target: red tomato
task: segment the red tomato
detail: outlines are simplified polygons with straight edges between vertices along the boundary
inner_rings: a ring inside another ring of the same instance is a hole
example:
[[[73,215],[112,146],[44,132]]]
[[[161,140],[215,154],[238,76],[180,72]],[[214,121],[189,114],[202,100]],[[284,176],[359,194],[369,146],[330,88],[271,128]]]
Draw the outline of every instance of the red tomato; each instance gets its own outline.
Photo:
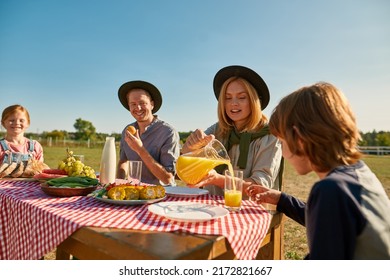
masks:
[[[34,174],[33,178],[39,180],[45,180],[57,178],[63,177],[67,177],[66,175],[58,174],[39,173],[35,175]]]
[[[116,183],[112,183],[106,187],[106,191],[108,191],[112,188],[116,186]]]
[[[57,169],[45,169],[41,172],[43,173],[50,174],[63,175],[67,175],[67,172],[65,170]]]

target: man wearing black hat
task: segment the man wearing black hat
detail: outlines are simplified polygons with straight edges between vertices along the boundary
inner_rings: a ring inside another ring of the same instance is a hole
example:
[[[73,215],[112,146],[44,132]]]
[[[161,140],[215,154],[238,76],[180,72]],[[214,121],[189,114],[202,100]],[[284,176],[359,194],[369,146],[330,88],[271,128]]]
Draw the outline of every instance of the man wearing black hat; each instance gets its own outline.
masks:
[[[130,124],[123,130],[120,145],[120,157],[118,165],[118,178],[125,179],[127,171],[127,161],[132,160],[140,160],[143,162],[141,182],[152,184],[174,184],[174,179],[176,172],[175,165],[180,152],[180,140],[179,135],[173,126],[161,120],[154,114],[158,111],[162,104],[162,97],[160,92],[153,84],[143,81],[136,80],[128,82],[119,87],[118,96],[121,103],[131,114],[137,121]],[[133,135],[128,129],[132,125],[136,130]]]
[[[195,130],[187,139],[182,149],[182,154],[202,147],[215,138],[222,142],[228,152],[233,168],[244,172],[244,188],[253,183],[259,184],[270,188],[279,189],[281,176],[280,171],[282,156],[281,145],[278,139],[269,133],[268,124],[268,118],[261,112],[268,105],[270,97],[268,87],[262,78],[253,70],[243,66],[234,65],[221,68],[215,75],[213,85],[215,95],[218,101],[218,122],[204,131],[200,129]],[[206,187],[211,193],[222,195],[224,186],[224,175],[212,170],[204,179],[193,187]]]

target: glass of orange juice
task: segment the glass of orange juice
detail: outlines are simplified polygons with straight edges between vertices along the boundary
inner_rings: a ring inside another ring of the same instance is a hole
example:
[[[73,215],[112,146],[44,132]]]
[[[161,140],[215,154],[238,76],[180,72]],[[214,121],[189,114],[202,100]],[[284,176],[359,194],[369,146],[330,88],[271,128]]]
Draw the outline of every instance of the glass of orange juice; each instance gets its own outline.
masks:
[[[238,211],[241,209],[242,199],[243,174],[243,170],[225,170],[225,181],[224,188],[225,208],[231,211]]]

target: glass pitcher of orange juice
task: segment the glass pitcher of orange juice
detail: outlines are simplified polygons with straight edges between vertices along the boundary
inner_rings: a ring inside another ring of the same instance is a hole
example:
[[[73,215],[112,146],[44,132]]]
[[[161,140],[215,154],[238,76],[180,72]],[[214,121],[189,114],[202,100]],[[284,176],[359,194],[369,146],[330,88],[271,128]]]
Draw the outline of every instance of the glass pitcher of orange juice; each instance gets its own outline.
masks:
[[[210,142],[204,147],[200,149],[181,155],[178,159],[176,165],[177,174],[180,179],[187,184],[191,185],[196,184],[202,180],[213,168],[219,165],[226,164],[230,167],[230,159],[226,150],[222,143],[215,139]]]

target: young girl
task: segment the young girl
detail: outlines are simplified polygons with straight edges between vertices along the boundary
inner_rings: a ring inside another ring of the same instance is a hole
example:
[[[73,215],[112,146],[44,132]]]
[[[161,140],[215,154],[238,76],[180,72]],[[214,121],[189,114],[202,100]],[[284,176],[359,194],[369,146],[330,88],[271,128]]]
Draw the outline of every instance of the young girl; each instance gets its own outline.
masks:
[[[269,102],[269,90],[262,78],[253,70],[243,66],[234,65],[225,67],[218,71],[214,78],[214,92],[218,102],[218,122],[210,127],[205,131],[198,129],[188,137],[182,149],[183,154],[205,145],[215,137],[224,144],[234,169],[242,170],[244,174],[244,188],[251,183],[260,184],[272,188],[279,189],[279,174],[282,158],[281,145],[277,138],[269,133],[268,124],[268,119],[263,113]],[[192,187],[200,187],[205,186],[213,194],[223,195],[224,176],[212,170],[204,179]]]
[[[271,115],[269,126],[272,133],[282,141],[283,157],[291,163],[299,175],[304,175],[313,171],[318,175],[319,181],[314,184],[309,195],[307,203],[279,191],[267,189],[260,185],[252,185],[247,190],[247,194],[258,203],[269,203],[277,205],[277,210],[284,213],[289,217],[306,227],[309,247],[309,253],[306,259],[390,259],[390,201],[380,182],[364,162],[360,160],[362,155],[357,146],[360,138],[354,115],[344,95],[339,90],[329,83],[318,83],[311,86],[301,88],[282,99]]]
[[[8,176],[15,177],[19,177],[23,175],[23,173],[27,167],[27,161],[35,160],[43,163],[43,149],[39,142],[35,141],[36,140],[31,141],[23,135],[30,125],[30,117],[28,112],[22,105],[13,105],[4,109],[1,120],[2,126],[7,130],[4,138],[0,140],[0,177],[4,177]]]

